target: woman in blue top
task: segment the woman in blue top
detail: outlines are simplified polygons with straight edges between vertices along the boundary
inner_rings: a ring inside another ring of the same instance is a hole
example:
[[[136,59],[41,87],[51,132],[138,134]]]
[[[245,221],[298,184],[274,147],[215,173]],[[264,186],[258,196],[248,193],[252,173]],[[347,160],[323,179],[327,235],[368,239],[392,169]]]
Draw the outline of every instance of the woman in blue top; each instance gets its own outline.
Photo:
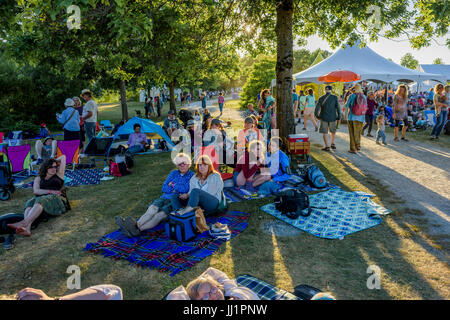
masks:
[[[307,130],[307,124],[308,118],[310,119],[313,124],[315,128],[315,131],[318,131],[318,126],[316,122],[314,117],[315,105],[316,103],[313,89],[309,89],[308,91],[308,95],[306,98],[306,105],[304,111],[304,126],[303,130]]]
[[[67,98],[64,104],[66,108],[61,114],[57,114],[57,121],[63,124],[64,136],[64,141],[73,140],[80,140],[80,119],[78,111],[74,108],[75,104],[74,99]]]
[[[154,228],[157,225],[168,218],[168,214],[172,211],[172,205],[171,207],[172,198],[178,198],[179,195],[187,193],[190,187],[190,180],[194,174],[190,169],[191,163],[191,159],[187,154],[179,153],[173,161],[179,170],[173,170],[166,179],[162,187],[162,196],[151,203],[146,212],[140,219],[136,221],[130,217],[123,219],[119,216],[116,216],[116,223],[128,237],[138,236],[143,231]]]
[[[272,95],[271,97],[270,90],[268,89],[263,89],[260,94],[261,98],[259,102],[258,107],[260,110],[264,112],[263,120],[265,124],[265,129],[269,130],[271,129],[275,129],[276,127],[276,121],[274,109],[275,109],[275,100]]]
[[[345,108],[348,109],[348,119],[347,117],[349,135],[350,145],[350,149],[348,152],[355,154],[361,149],[360,143],[362,130],[364,123],[365,119],[365,115],[354,115],[352,112],[352,107],[356,102],[358,96],[362,97],[367,105],[366,97],[364,95],[360,84],[356,84],[354,87],[354,92],[349,97],[345,105]]]

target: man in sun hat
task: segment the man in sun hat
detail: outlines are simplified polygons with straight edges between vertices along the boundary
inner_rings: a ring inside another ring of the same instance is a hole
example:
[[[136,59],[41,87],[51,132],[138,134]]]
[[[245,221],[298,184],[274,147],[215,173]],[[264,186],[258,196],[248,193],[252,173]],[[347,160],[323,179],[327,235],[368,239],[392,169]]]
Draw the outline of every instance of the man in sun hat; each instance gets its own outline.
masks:
[[[321,150],[327,151],[331,151],[328,142],[328,133],[330,130],[331,136],[331,149],[336,149],[334,142],[335,135],[336,131],[336,122],[341,119],[341,111],[338,99],[336,95],[332,94],[332,86],[328,85],[325,88],[325,95],[321,96],[317,102],[315,109],[315,117],[320,120],[320,127],[319,132],[323,134],[323,139],[326,146]]]
[[[66,99],[64,104],[66,108],[61,114],[57,114],[57,121],[63,124],[64,136],[64,140],[68,141],[69,140],[80,140],[80,120],[79,115],[77,111],[74,107],[75,103],[73,99]]]
[[[86,102],[86,103],[83,109],[82,118],[84,122],[85,131],[88,142],[95,136],[96,127],[98,111],[98,107],[96,103],[92,97],[92,93],[89,89],[85,89],[81,91],[81,96]]]

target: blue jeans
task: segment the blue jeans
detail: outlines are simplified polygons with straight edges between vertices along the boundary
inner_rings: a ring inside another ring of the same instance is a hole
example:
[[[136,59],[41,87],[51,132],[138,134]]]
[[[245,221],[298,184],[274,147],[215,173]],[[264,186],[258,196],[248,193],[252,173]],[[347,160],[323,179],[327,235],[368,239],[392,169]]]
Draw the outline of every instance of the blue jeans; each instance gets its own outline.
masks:
[[[191,191],[187,205],[193,207],[199,206],[205,211],[204,216],[215,212],[219,206],[219,202],[217,198],[206,192],[202,190],[196,188]],[[184,201],[177,196],[173,196],[175,197],[171,197],[171,201],[173,210],[175,211],[183,207],[187,200]]]
[[[128,148],[127,151],[128,152],[132,154],[135,154],[140,152],[144,152],[144,149],[142,145],[135,145],[133,146]]]
[[[384,144],[386,140],[386,136],[384,131],[382,130],[378,130],[377,133],[376,141],[378,142],[381,139]]]
[[[448,110],[446,108],[445,112],[444,110],[441,110],[440,115],[437,117],[436,118],[437,122],[432,131],[431,136],[439,137],[441,132],[445,125],[447,118],[448,114]]]
[[[219,103],[219,108],[221,114],[223,111],[223,107],[224,103]]]
[[[88,142],[95,136],[96,128],[96,122],[85,122],[84,124],[86,137],[87,137]]]

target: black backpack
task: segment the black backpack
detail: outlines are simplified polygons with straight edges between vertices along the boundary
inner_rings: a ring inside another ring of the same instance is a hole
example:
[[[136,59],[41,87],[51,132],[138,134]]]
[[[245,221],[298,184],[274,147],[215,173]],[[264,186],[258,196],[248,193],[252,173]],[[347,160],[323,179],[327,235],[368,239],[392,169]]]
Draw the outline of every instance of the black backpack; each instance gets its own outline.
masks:
[[[276,209],[286,216],[291,219],[295,219],[301,216],[306,217],[311,214],[311,208],[309,200],[309,196],[302,190],[297,190],[291,189],[279,193],[275,200],[275,205]],[[306,213],[302,210],[307,209]]]

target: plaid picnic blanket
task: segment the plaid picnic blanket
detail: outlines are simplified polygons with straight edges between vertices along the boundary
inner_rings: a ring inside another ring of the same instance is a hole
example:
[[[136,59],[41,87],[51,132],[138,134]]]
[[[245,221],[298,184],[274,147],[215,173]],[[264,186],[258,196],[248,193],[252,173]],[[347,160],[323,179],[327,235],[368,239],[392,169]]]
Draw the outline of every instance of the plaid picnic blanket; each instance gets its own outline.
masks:
[[[144,233],[139,237],[128,238],[119,230],[113,232],[103,237],[96,243],[88,243],[84,249],[91,252],[115,259],[125,259],[131,263],[157,270],[163,272],[170,272],[170,276],[174,276],[180,272],[189,268],[217,251],[222,244],[227,241],[210,237],[208,231],[199,235],[192,241],[183,243],[169,239],[164,230],[164,223]],[[247,228],[247,223],[250,213],[246,213],[237,211],[231,211],[224,214],[206,218],[207,224],[213,224],[219,222],[223,224],[227,224],[231,232],[231,238],[235,237]]]
[[[228,203],[230,203],[263,198],[273,196],[273,194],[263,194],[258,190],[263,187],[259,185],[259,188],[254,188],[251,183],[247,183],[245,187],[232,187],[224,188],[224,193]],[[291,178],[285,183],[280,183],[280,187],[279,191],[289,188],[293,188],[298,190],[302,190],[306,192],[328,190],[336,187],[335,185],[328,183],[325,187],[320,189],[311,187],[303,178],[297,175],[291,175]],[[296,184],[298,183],[302,183],[296,187],[292,187],[292,184]]]
[[[264,281],[250,275],[246,274],[245,275],[241,275],[236,278],[236,282],[240,285],[248,288],[258,295],[261,300],[301,300],[300,298],[289,292],[278,288]]]
[[[313,209],[311,215],[307,217],[300,216],[296,219],[290,219],[275,209],[275,204],[273,203],[263,206],[261,210],[299,229],[307,232],[318,237],[330,239],[342,239],[347,235],[376,226],[382,222],[381,216],[388,215],[391,211],[375,203],[371,199],[374,195],[359,191],[355,192],[347,192],[338,187],[327,191],[315,194],[309,196],[311,206],[327,209]]]
[[[91,185],[100,184],[100,179],[109,174],[100,169],[80,169],[75,171],[67,170],[65,172],[65,185],[69,187],[84,185]],[[19,187],[21,188],[33,188],[33,181],[27,183]]]

